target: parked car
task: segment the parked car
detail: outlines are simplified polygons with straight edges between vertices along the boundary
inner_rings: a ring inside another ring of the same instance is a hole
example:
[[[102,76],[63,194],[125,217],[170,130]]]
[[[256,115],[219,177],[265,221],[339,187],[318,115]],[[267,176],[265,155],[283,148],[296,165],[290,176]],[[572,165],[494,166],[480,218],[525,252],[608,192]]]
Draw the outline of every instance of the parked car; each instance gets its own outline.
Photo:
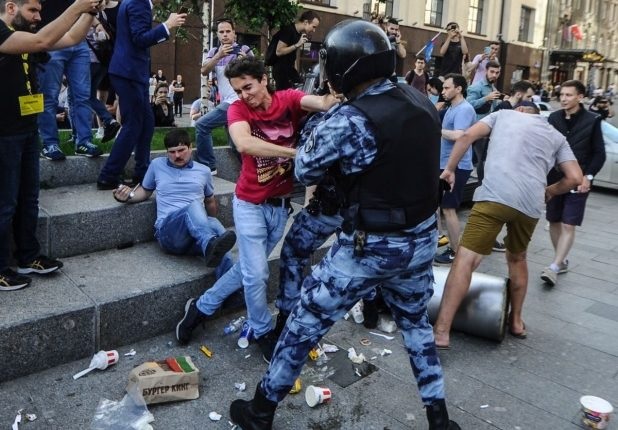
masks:
[[[606,154],[606,160],[601,170],[595,176],[593,184],[595,186],[614,189],[618,189],[618,128],[606,121],[602,121],[601,124],[602,132],[605,144]]]
[[[539,101],[541,102],[535,102],[538,107],[540,111],[541,116],[548,117],[551,113],[553,110],[550,104],[547,102]]]

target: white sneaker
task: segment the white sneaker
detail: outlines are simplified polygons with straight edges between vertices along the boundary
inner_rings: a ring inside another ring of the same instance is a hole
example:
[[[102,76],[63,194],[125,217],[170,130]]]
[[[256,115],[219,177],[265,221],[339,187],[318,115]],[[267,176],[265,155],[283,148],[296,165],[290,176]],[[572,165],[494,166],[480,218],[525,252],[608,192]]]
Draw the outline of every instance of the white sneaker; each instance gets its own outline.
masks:
[[[95,135],[95,138],[98,139],[102,139],[104,135],[104,127],[99,127]]]
[[[540,276],[543,281],[550,286],[555,286],[557,282],[557,277],[558,273],[554,271],[549,267],[542,269],[542,271],[541,276]]]

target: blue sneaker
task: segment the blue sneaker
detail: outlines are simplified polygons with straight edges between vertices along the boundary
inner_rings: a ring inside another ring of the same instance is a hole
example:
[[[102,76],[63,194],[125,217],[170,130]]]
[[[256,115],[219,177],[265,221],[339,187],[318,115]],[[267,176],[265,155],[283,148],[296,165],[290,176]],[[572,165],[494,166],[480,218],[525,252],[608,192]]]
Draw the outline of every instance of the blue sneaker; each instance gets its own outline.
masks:
[[[47,147],[44,147],[41,152],[41,155],[48,160],[57,161],[65,160],[66,158],[65,154],[62,152],[58,145],[53,144]]]
[[[88,142],[77,146],[75,150],[75,155],[79,155],[92,158],[102,155],[102,151],[95,145]]]

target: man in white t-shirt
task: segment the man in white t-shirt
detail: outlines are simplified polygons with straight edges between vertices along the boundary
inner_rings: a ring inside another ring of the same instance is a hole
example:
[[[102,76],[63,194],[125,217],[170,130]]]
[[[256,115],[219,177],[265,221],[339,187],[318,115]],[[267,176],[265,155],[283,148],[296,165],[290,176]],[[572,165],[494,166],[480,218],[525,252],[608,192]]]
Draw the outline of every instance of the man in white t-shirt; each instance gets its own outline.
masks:
[[[455,169],[459,161],[473,142],[481,137],[490,136],[488,148],[484,180],[474,193],[474,205],[461,238],[457,252],[446,282],[438,316],[434,326],[435,343],[438,349],[449,348],[449,332],[455,315],[469,288],[472,274],[478,267],[484,256],[490,254],[497,235],[506,224],[508,230],[505,239],[509,284],[510,311],[508,318],[509,332],[512,336],[522,339],[526,338],[526,329],[522,315],[528,280],[526,253],[533,231],[543,211],[545,202],[553,197],[567,192],[582,182],[582,172],[565,138],[548,124],[546,119],[538,115],[538,108],[531,102],[523,101],[513,110],[503,110],[490,114],[476,123],[457,138],[447,164],[441,176],[452,186],[455,180]],[[560,181],[547,187],[547,173],[556,166],[565,174]]]
[[[201,74],[205,76],[214,71],[217,79],[221,100],[220,104],[213,110],[199,118],[195,123],[196,133],[196,161],[208,166],[213,174],[217,173],[211,132],[215,128],[227,125],[227,108],[238,98],[229,81],[224,75],[225,68],[230,62],[238,57],[253,57],[253,53],[247,45],[239,45],[235,42],[236,36],[233,21],[229,19],[222,19],[217,22],[217,35],[220,43],[219,47],[211,49],[205,56],[201,70]]]

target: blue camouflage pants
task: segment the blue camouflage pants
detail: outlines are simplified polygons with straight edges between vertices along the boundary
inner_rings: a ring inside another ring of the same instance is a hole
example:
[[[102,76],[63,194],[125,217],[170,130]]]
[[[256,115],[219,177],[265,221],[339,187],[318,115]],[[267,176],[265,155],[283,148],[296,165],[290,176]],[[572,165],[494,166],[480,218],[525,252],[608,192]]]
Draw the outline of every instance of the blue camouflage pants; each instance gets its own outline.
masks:
[[[304,278],[304,269],[308,264],[311,256],[336,230],[341,225],[342,217],[338,215],[330,216],[321,214],[315,215],[310,215],[304,207],[294,218],[294,222],[285,237],[280,254],[280,277],[279,294],[276,301],[277,308],[286,314],[290,313],[300,297],[301,286]]]
[[[300,300],[295,306],[279,339],[267,372],[261,382],[262,391],[269,400],[279,402],[286,396],[306,361],[308,352],[315,346],[335,322],[340,319],[356,302],[380,283],[383,295],[402,334],[405,345],[423,402],[427,405],[445,397],[442,371],[435,346],[432,328],[428,321],[427,306],[433,292],[432,260],[438,243],[435,214],[400,236],[368,235],[363,257],[355,257],[353,236],[341,233],[329,252],[303,283]]]

